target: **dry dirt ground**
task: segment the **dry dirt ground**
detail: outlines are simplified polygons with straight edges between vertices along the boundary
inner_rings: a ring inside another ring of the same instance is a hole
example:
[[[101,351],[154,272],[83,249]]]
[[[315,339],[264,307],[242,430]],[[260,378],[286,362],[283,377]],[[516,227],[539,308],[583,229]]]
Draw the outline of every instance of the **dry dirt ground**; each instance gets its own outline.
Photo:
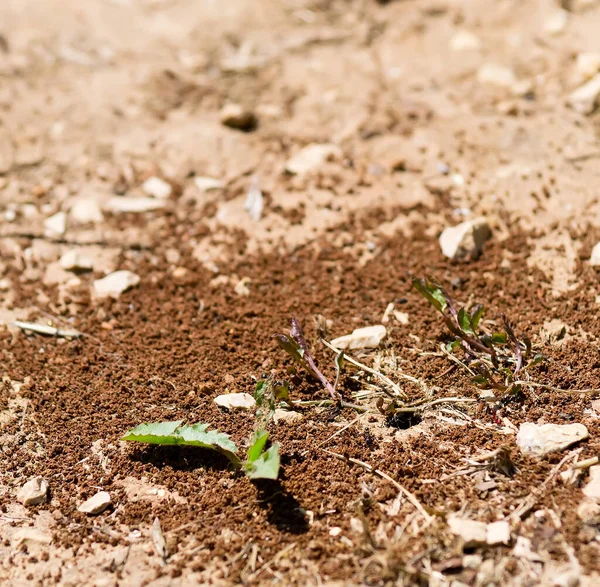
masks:
[[[600,71],[600,3],[593,0],[396,0],[54,0],[3,0],[0,4],[0,583],[8,585],[288,585],[597,585],[600,581],[600,506],[583,498],[591,461],[600,452],[600,408],[594,394],[572,390],[600,388],[598,274],[588,260],[600,233],[598,117],[592,101],[583,105],[569,95]],[[211,423],[245,445],[254,424],[253,412],[226,412],[212,402],[222,392],[251,392],[264,374],[287,378],[300,420],[270,422],[271,438],[281,444],[280,480],[253,483],[229,468],[225,459],[198,448],[133,446],[119,440],[126,430],[142,422],[179,419]],[[410,285],[408,274],[435,276],[461,304],[485,303],[484,328],[499,326],[502,311],[547,359],[526,373],[542,387],[527,387],[510,402],[499,392],[485,402],[467,369],[439,350],[449,340],[440,317]],[[320,342],[318,332],[330,339],[384,321],[388,332],[378,349],[350,354],[396,383],[392,389],[364,368],[344,370],[338,387],[345,401],[359,408],[305,403],[330,396],[302,372],[290,376],[290,363],[271,335],[288,331],[292,314],[303,324],[315,358],[328,377],[335,378],[334,354]],[[523,454],[516,443],[516,432],[523,422],[586,425],[589,439],[541,459]],[[458,262],[443,257],[438,240],[442,229],[477,216],[486,216],[493,232],[478,259]],[[479,534],[472,540],[450,528],[457,518],[485,523],[508,521],[511,535],[497,542]],[[140,281],[115,299],[96,296],[93,282],[116,270],[131,270]],[[293,175],[285,171],[287,162],[310,144],[328,144],[330,157]],[[23,484],[39,476],[49,485],[45,502],[25,507],[17,495]],[[19,319],[84,333],[76,339],[27,333],[13,325]],[[223,124],[222,109],[233,103],[254,115],[246,132]],[[94,517],[78,511],[79,505],[100,490],[110,493],[112,505]],[[413,413],[382,416],[375,403],[392,393],[398,407],[422,403]],[[165,557],[159,556],[151,528],[158,517],[166,543]]]

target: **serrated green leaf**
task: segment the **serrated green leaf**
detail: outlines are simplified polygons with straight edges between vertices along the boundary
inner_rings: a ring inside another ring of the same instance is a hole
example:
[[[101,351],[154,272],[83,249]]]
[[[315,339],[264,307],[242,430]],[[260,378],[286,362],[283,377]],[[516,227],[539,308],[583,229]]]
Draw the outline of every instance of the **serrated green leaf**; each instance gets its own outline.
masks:
[[[497,344],[506,344],[507,342],[507,334],[503,332],[494,332],[492,336],[492,343]]]
[[[275,443],[265,452],[261,454],[259,458],[251,463],[246,463],[246,474],[251,479],[267,479],[276,480],[278,476],[280,464],[279,449],[279,444]]]
[[[460,326],[463,331],[469,334],[474,334],[474,332],[471,323],[470,317],[464,308],[461,308],[458,313],[458,321]]]
[[[179,444],[181,440],[180,436],[176,432],[183,420],[178,421],[149,423],[142,424],[132,429],[125,433],[121,440],[147,443],[151,444],[168,445]]]
[[[474,331],[477,331],[480,322],[484,312],[485,307],[481,304],[477,304],[473,309],[471,313],[471,324]]]
[[[180,427],[177,431],[182,440],[181,444],[191,446],[196,446],[209,449],[219,450],[225,454],[235,454],[238,450],[235,444],[228,435],[217,430],[212,430],[208,431],[209,424],[195,424]]]
[[[269,437],[269,432],[263,429],[264,430],[259,430],[254,433],[247,455],[247,461],[251,463],[255,461],[260,457],[263,450]]]

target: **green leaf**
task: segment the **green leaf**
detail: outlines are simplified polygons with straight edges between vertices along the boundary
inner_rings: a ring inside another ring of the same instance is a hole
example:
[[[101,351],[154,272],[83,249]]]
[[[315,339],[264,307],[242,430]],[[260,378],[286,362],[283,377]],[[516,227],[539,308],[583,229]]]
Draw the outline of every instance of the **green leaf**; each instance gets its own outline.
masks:
[[[287,381],[279,381],[274,384],[274,393],[275,399],[282,400],[289,400],[289,385]]]
[[[477,375],[472,379],[473,383],[480,387],[489,387],[489,382],[487,378],[485,376],[481,375]]]
[[[181,444],[186,445],[218,450],[224,453],[236,453],[238,449],[234,442],[230,438],[227,434],[215,430],[207,431],[209,424],[195,424],[180,427],[177,431],[182,440]]]
[[[281,348],[285,351],[297,362],[302,363],[303,355],[304,354],[298,344],[286,335],[282,334],[276,334],[275,337],[278,344]]]
[[[423,278],[413,278],[411,279],[413,287],[423,295],[438,311],[443,312],[448,304],[441,290],[433,287]]]
[[[255,432],[251,441],[251,444],[248,450],[247,458],[248,462],[252,463],[258,459],[263,451],[267,441],[269,437],[269,432],[265,430],[259,430]]]
[[[458,313],[458,321],[461,328],[465,332],[469,334],[474,334],[474,332],[471,324],[471,320],[469,315],[464,308],[461,308]]]
[[[267,479],[276,480],[278,476],[280,464],[279,449],[279,444],[275,443],[266,452],[262,453],[258,459],[250,463],[246,463],[246,474],[251,479]]]
[[[148,423],[142,424],[128,431],[120,440],[148,443],[151,444],[168,445],[179,444],[181,440],[180,436],[175,431],[180,427],[182,420],[181,421]]]
[[[461,341],[459,340],[455,340],[446,344],[445,348],[448,353],[452,353],[455,350],[460,347]]]
[[[506,344],[507,342],[507,334],[504,332],[494,332],[492,336],[492,343],[497,344]]]
[[[267,380],[258,380],[256,384],[253,396],[258,406],[262,405],[265,393],[266,392],[268,383]]]
[[[477,331],[480,322],[484,312],[485,307],[481,304],[477,304],[473,309],[471,315],[471,324],[474,331]]]

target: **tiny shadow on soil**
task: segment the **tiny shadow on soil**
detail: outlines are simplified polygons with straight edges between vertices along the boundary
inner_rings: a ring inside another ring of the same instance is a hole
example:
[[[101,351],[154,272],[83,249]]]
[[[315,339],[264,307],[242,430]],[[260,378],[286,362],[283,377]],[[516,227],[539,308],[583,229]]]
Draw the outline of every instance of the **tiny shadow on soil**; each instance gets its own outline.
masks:
[[[210,469],[216,471],[227,471],[232,467],[226,457],[215,452],[195,447],[177,446],[150,446],[134,449],[131,454],[131,459],[144,464],[150,464],[160,469],[167,467],[181,471],[192,472],[198,469]],[[309,526],[305,510],[294,496],[286,490],[281,480],[254,480],[253,484],[258,491],[257,502],[259,506],[267,511],[267,520],[281,531],[296,534],[302,534],[308,531]]]

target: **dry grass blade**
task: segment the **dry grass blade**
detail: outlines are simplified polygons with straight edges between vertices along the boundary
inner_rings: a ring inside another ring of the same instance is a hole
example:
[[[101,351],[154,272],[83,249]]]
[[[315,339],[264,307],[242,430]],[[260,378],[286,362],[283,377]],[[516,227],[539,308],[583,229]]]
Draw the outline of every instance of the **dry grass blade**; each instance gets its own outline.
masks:
[[[166,543],[158,517],[153,522],[151,535],[155,549],[159,557],[164,561],[165,563],[168,557],[168,551]]]

